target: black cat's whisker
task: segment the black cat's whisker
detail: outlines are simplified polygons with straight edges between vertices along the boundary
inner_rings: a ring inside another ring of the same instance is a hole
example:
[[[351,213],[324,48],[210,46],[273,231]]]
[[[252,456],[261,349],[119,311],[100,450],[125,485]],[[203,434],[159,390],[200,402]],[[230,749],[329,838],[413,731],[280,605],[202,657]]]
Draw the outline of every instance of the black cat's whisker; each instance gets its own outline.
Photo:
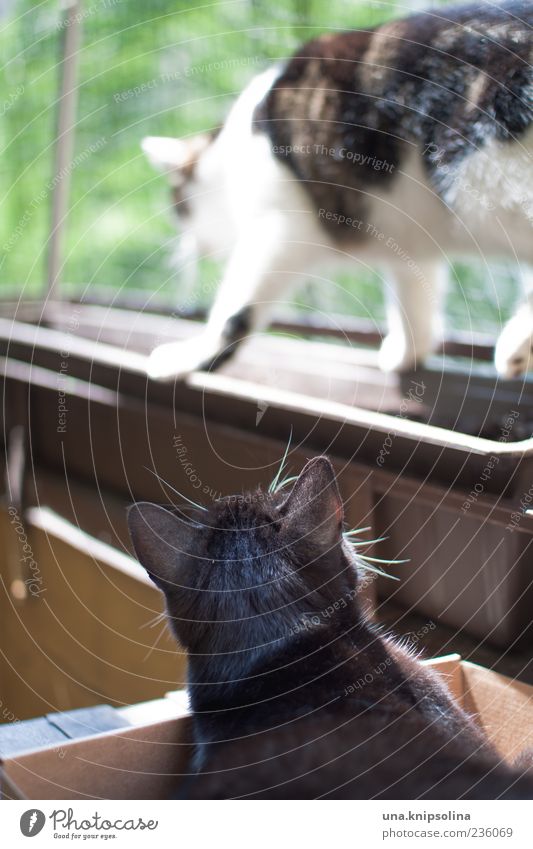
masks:
[[[168,630],[168,622],[164,622],[163,626],[156,637],[156,639],[144,658],[144,662],[148,660],[155,649],[164,633]]]
[[[162,612],[158,614],[152,619],[142,625],[140,629],[144,629],[148,627],[152,628],[161,622],[166,620],[166,611],[162,611]]]
[[[372,544],[376,544],[387,540],[389,537],[385,537],[375,538],[366,540],[354,541],[348,534],[342,534],[347,544],[355,548],[360,547],[364,547]]]
[[[365,527],[354,529],[352,529],[348,531],[344,531],[343,534],[344,537],[350,537],[356,535],[360,535],[360,534],[368,531],[371,530],[371,526],[367,526]]]
[[[283,472],[290,447],[292,439],[292,426],[290,432],[290,433],[287,445],[277,473],[275,477],[271,483],[268,489],[269,494],[273,494],[277,491],[278,483]]]
[[[387,537],[378,538],[363,541],[355,542],[350,540],[346,540],[347,544],[354,548],[358,548],[362,547],[363,548],[369,545],[386,541]]]
[[[280,491],[290,484],[294,483],[298,478],[298,476],[291,476],[284,478],[276,487],[274,491],[276,493]]]
[[[361,566],[366,570],[394,580],[400,580],[397,576],[392,575],[373,564],[382,564],[390,566],[399,565],[409,562],[408,560],[401,560],[378,558],[365,554],[355,550],[369,545],[385,541],[387,537],[355,541],[353,537],[371,529],[368,525],[367,527],[354,529],[344,532],[343,537],[345,541],[354,551],[355,556],[361,561]]]
[[[365,570],[370,571],[393,580],[399,581],[401,579],[398,576],[392,575],[374,564],[381,564],[391,566],[401,565],[409,562],[409,560],[400,560],[376,558],[369,555],[362,554],[359,552],[353,552]]]
[[[398,581],[400,580],[397,576],[393,575],[378,567],[366,561],[365,555],[357,555],[360,566],[367,572],[371,572],[377,575],[394,580]]]
[[[360,554],[357,556],[364,558],[364,559],[372,562],[385,564],[390,565],[400,565],[411,562],[408,559],[399,560],[393,559],[385,559],[377,558],[367,555]]]
[[[173,492],[177,495],[184,499],[191,505],[197,509],[202,511],[207,512],[207,508],[195,502],[182,493],[176,489],[167,481],[163,478],[156,472],[148,467],[145,466],[144,468],[156,477],[161,483],[169,488]]]

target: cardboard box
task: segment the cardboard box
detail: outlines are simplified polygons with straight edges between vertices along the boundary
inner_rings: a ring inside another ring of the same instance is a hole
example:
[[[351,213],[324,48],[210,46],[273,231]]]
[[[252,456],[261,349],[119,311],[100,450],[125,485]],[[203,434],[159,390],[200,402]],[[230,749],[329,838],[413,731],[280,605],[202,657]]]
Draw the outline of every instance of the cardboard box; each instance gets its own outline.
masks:
[[[141,720],[143,724],[95,735],[87,739],[63,743],[60,754],[54,745],[4,758],[0,764],[0,785],[3,799],[140,799],[173,798],[179,781],[190,771],[190,716],[181,694],[175,693],[164,699],[131,708],[134,721]],[[533,687],[504,677],[492,671],[462,660],[458,654],[427,662],[441,674],[454,695],[485,729],[489,737],[505,759],[511,761],[522,750],[533,745]],[[161,712],[164,705],[165,718],[155,719]],[[154,717],[150,722],[144,721],[147,715]]]

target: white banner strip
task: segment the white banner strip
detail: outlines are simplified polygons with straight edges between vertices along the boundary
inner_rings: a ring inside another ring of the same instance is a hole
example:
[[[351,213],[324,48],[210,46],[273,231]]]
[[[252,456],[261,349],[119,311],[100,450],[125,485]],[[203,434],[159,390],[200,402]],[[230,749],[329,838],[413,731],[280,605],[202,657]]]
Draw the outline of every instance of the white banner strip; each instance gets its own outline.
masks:
[[[237,802],[137,801],[54,801],[6,801],[0,805],[0,833],[4,847],[57,847],[66,842],[88,845],[183,847],[212,847],[216,849],[269,849],[292,846],[296,849],[330,849],[334,847],[381,847],[407,846],[425,849],[429,846],[521,847],[531,846],[531,805],[527,802],[383,802],[379,801],[313,802],[282,801],[278,802],[243,801]]]

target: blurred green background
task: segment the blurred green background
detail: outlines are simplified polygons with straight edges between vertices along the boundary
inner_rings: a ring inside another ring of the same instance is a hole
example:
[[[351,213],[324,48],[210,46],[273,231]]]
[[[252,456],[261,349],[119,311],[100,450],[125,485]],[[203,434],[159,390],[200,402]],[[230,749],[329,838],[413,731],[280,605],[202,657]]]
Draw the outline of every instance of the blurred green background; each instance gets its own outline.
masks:
[[[179,135],[218,127],[233,100],[248,80],[271,61],[286,58],[298,44],[319,32],[372,25],[400,14],[421,3],[332,0],[234,0],[201,6],[178,0],[87,0],[84,4],[77,135],[72,173],[71,208],[66,233],[64,278],[69,291],[84,292],[89,285],[110,286],[118,292],[124,287],[155,291],[172,305],[191,300],[182,272],[171,263],[176,237],[166,181],[151,169],[138,147],[143,135]],[[58,1],[0,0],[0,53],[4,67],[0,100],[0,194],[3,202],[0,220],[0,261],[2,293],[6,295],[14,288],[25,297],[44,290],[53,170],[53,141],[62,27]],[[447,310],[451,327],[492,331],[507,317],[516,297],[516,285],[510,268],[460,264],[453,269]],[[373,271],[355,266],[353,272],[336,279],[343,285],[310,286],[300,295],[300,304],[336,312],[380,318],[384,310],[380,284]],[[217,277],[218,269],[204,261],[200,272],[205,280]],[[192,301],[202,305],[202,285],[192,292]]]

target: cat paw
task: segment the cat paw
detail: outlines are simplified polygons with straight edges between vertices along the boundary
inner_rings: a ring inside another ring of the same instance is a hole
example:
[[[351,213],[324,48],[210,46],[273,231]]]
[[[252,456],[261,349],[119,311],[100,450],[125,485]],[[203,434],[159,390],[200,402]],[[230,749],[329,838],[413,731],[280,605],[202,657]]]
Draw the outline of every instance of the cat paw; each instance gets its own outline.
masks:
[[[388,372],[401,372],[411,370],[418,366],[422,365],[429,351],[421,353],[408,344],[404,337],[399,334],[391,333],[385,337],[380,348],[378,360],[381,370]]]
[[[507,323],[499,337],[495,349],[495,365],[498,372],[503,378],[516,378],[521,376],[533,366],[533,311],[528,307],[524,307]]]
[[[183,378],[192,372],[209,364],[220,351],[220,347],[213,338],[202,335],[186,340],[160,345],[154,349],[149,357],[147,370],[150,377],[156,380],[173,380]]]

